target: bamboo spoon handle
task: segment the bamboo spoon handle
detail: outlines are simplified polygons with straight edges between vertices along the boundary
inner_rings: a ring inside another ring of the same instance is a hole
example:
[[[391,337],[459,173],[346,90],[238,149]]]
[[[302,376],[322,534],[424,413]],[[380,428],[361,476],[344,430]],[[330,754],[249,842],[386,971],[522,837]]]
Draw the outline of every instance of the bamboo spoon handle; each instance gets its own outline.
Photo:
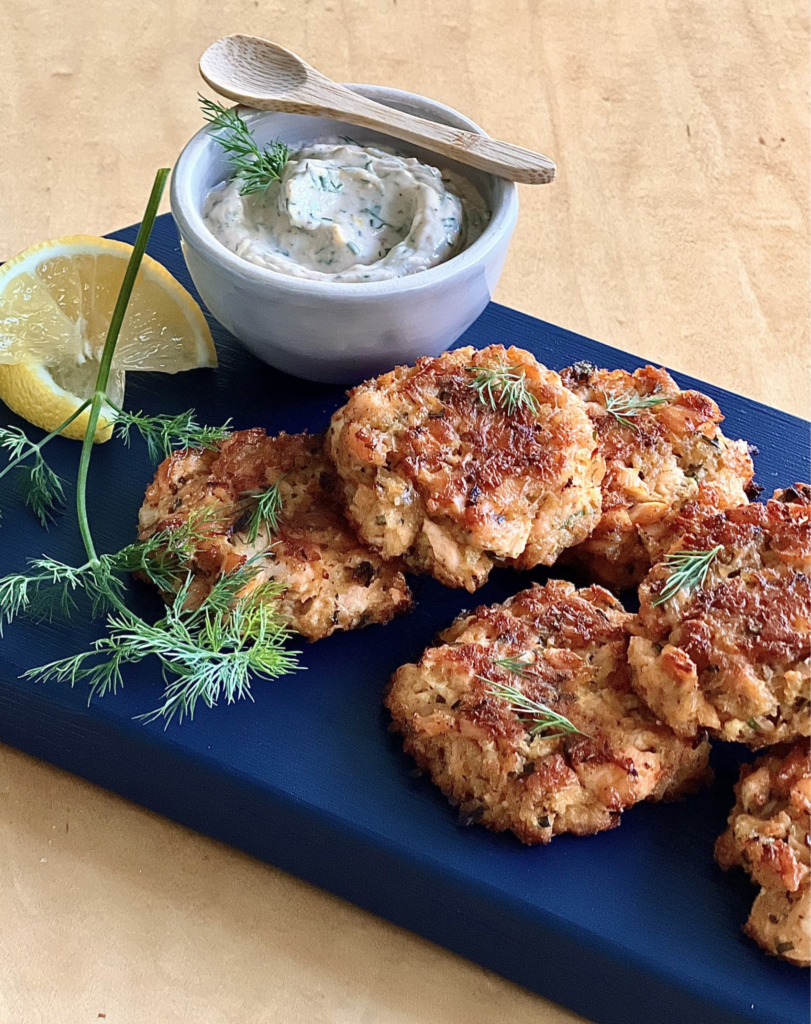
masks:
[[[211,45],[200,60],[200,74],[217,93],[252,108],[334,118],[357,126],[374,129],[508,180],[530,184],[543,184],[554,180],[556,165],[545,156],[509,143],[437,123],[388,107],[355,93],[318,72],[292,53],[266,40],[248,36],[228,36]]]

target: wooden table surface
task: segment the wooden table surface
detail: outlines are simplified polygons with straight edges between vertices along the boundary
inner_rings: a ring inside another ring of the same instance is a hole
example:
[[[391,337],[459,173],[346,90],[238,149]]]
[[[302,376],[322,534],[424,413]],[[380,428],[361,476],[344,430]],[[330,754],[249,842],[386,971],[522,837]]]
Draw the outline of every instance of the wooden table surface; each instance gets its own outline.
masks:
[[[156,167],[171,163],[198,125],[196,60],[210,40],[240,30],[274,38],[338,80],[383,83],[430,95],[469,114],[493,134],[545,152],[558,162],[559,176],[553,187],[521,188],[521,215],[497,300],[800,415],[808,415],[809,323],[808,8],[802,0],[605,0],[217,0],[4,0],[0,60],[4,102],[0,206],[0,259],[40,239],[76,232],[104,233],[138,219]],[[480,968],[227,847],[221,846],[11,749],[0,748],[0,1022],[12,1024],[147,1024],[260,1022],[384,1024],[476,1024],[486,1022],[561,1024],[577,1018]]]

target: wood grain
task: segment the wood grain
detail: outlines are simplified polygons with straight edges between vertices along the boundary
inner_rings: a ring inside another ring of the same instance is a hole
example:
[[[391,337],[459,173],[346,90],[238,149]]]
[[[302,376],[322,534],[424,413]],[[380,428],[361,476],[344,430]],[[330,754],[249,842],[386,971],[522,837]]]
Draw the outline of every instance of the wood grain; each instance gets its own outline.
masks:
[[[235,30],[272,37],[339,81],[369,81],[422,92],[464,111],[495,135],[549,154],[560,170],[554,186],[521,190],[522,214],[497,299],[510,305],[795,413],[808,415],[809,328],[808,11],[800,1],[610,0],[598,5],[579,0],[274,0],[93,0],[4,0],[0,63],[5,102],[0,228],[0,259],[42,238],[78,231],[102,233],[138,219],[155,168],[171,161],[199,124],[197,58],[212,39]],[[282,874],[13,751],[1,749],[0,771],[0,1020],[69,1024],[104,1019],[127,1024],[250,1021],[463,1024],[506,1020],[562,1024],[576,1019],[513,985]]]
[[[34,241],[72,231],[103,233],[138,219],[155,168],[171,161],[199,124],[197,59],[211,40],[233,31],[270,35],[337,80],[367,80],[425,93],[462,110],[494,134],[548,154],[559,165],[558,179],[549,189],[522,188],[522,214],[497,298],[504,303],[799,414],[808,414],[809,329],[808,10],[803,1],[611,0],[598,5],[581,0],[352,0],[223,0],[219,3],[174,2],[5,0],[0,60],[6,103],[0,212],[0,258]]]

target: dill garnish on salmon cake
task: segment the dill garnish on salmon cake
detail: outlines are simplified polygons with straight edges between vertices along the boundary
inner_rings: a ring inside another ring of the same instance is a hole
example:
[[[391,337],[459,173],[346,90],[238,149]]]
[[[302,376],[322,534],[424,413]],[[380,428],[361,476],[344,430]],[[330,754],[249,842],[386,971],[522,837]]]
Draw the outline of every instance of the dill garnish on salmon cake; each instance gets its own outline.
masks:
[[[749,445],[744,441],[727,439],[720,429],[721,413],[715,401],[696,391],[682,391],[667,371],[648,366],[632,372],[599,369],[585,361],[562,370],[562,382],[585,401],[606,466],[602,487],[602,516],[593,533],[581,544],[567,552],[567,559],[583,565],[593,580],[619,590],[638,585],[651,565],[654,544],[649,535],[666,517],[701,494],[719,510],[747,502],[754,473]]]
[[[641,635],[632,639],[629,652],[635,689],[661,719],[682,736],[697,736],[706,730],[719,739],[741,742],[754,749],[809,736],[811,721],[811,487],[799,484],[778,492],[766,504],[754,503],[720,511],[696,502],[685,507],[669,525],[670,546],[639,588]]]
[[[388,621],[411,608],[411,594],[397,562],[384,562],[377,553],[359,542],[342,513],[337,496],[338,482],[324,455],[322,436],[303,434],[267,436],[262,429],[239,430],[213,448],[176,451],[160,465],[148,489],[139,517],[139,535],[142,542],[158,532],[181,528],[192,517],[198,517],[197,540],[189,564],[194,576],[189,593],[190,602],[202,600],[218,577],[250,562],[257,571],[252,586],[271,580],[283,587],[278,609],[291,628],[314,641],[335,632]]]
[[[603,463],[583,401],[564,386],[558,374],[544,367],[527,351],[495,345],[481,350],[466,347],[396,369],[351,390],[347,404],[333,416],[326,443],[342,484],[347,514],[363,540],[386,558],[400,557],[412,571],[430,574],[446,585],[473,591],[484,583],[494,564],[525,569],[553,563],[564,549],[585,539],[599,519]]]
[[[440,645],[428,648],[417,663],[401,666],[390,682],[385,699],[396,730],[403,736],[405,749],[459,809],[464,821],[478,821],[494,831],[510,830],[527,844],[548,843],[556,833],[593,834],[619,825],[621,813],[639,801],[671,799],[691,791],[707,781],[709,745],[705,738],[682,739],[653,715],[632,688],[627,662],[628,640],[636,621],[609,592],[598,586],[577,591],[571,583],[551,581],[544,586],[535,585],[502,604],[481,607],[461,617],[439,637]]]

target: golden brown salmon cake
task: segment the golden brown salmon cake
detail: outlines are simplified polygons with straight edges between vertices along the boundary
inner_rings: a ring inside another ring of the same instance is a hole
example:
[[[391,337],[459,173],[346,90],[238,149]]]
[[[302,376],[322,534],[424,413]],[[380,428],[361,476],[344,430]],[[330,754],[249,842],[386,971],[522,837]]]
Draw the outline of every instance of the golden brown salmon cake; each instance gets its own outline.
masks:
[[[195,576],[190,598],[199,603],[220,574],[232,570],[271,545],[261,561],[257,581],[274,580],[285,586],[280,609],[293,629],[311,639],[320,639],[337,630],[353,629],[372,623],[385,623],[411,607],[411,596],[397,562],[386,562],[357,540],[339,505],[335,475],[323,452],[323,437],[303,434],[268,437],[261,428],[235,432],[214,450],[177,451],[159,466],[139,514],[139,536],[143,541],[159,530],[176,528],[191,515],[209,509],[222,509],[222,516],[204,524],[205,539],[197,546],[192,566]],[[281,498],[277,529],[271,536],[263,525],[253,540],[248,525],[255,495],[275,485]]]
[[[527,351],[496,345],[480,351],[467,347],[402,367],[351,390],[348,403],[333,416],[327,447],[343,483],[347,513],[363,540],[388,558],[401,556],[413,571],[432,574],[444,584],[475,590],[484,583],[493,564],[507,564],[522,568],[552,564],[563,549],[584,539],[599,519],[602,466],[584,404]]]
[[[618,825],[621,812],[640,800],[673,798],[696,788],[709,777],[707,740],[683,740],[656,719],[631,688],[626,656],[630,627],[634,620],[611,594],[599,587],[578,590],[567,582],[551,581],[544,586],[535,585],[501,605],[483,606],[460,618],[439,637],[441,645],[427,649],[418,663],[401,666],[389,684],[386,700],[395,728],[404,737],[404,746],[468,820],[477,820],[495,831],[512,830],[525,844],[548,843],[556,833],[592,834]]]
[[[596,528],[583,543],[567,552],[566,559],[584,565],[595,580],[619,590],[636,585],[643,579],[652,562],[647,533],[666,516],[706,489],[710,500],[718,509],[745,504],[755,471],[747,442],[728,440],[719,429],[722,416],[714,400],[696,391],[682,391],[666,370],[647,366],[630,373],[623,370],[607,371],[582,362],[561,371],[563,382],[585,401],[607,469],[602,484],[602,516]]]
[[[761,888],[744,929],[765,951],[800,966],[811,966],[811,828],[809,815],[811,811],[811,765],[808,740],[802,740],[789,747],[777,746],[751,764],[742,766],[739,782],[735,786],[736,803],[728,819],[728,829],[717,839],[715,858],[723,869],[741,866]]]
[[[809,735],[811,682],[811,509],[801,484],[763,504],[755,503],[718,512],[696,503],[687,506],[671,523],[672,542],[664,560],[656,564],[640,588],[640,619],[643,635],[632,639],[629,653],[635,689],[656,713],[682,736],[695,736],[706,730],[721,739],[739,741],[755,749]]]

